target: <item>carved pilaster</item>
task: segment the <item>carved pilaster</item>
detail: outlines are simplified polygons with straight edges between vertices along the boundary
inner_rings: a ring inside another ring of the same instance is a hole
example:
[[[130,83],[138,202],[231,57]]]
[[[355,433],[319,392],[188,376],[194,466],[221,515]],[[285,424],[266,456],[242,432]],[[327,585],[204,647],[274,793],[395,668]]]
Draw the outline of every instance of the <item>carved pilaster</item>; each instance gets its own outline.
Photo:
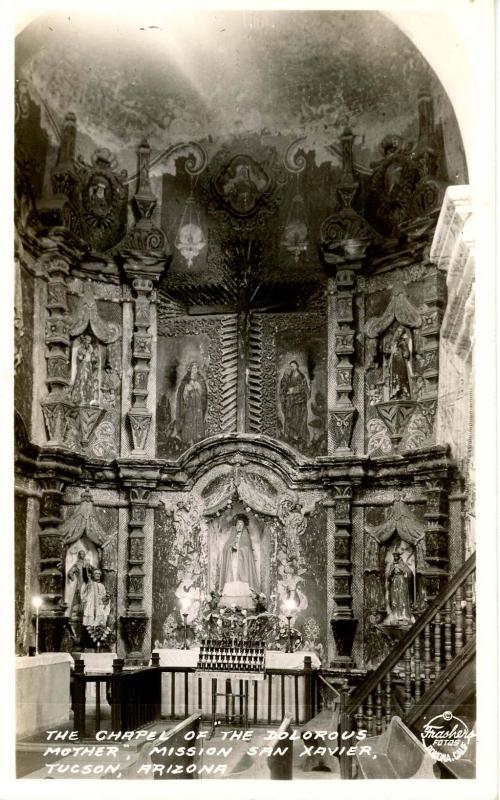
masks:
[[[129,522],[126,614],[122,618],[123,634],[130,652],[127,657],[128,662],[136,662],[142,659],[142,646],[148,620],[143,604],[144,600],[144,586],[145,574],[144,570],[145,550],[145,535],[144,531],[150,494],[150,490],[142,487],[135,487],[130,489],[130,511]]]
[[[128,415],[132,439],[133,450],[135,454],[144,454],[151,425],[152,415],[148,410],[148,388],[152,350],[152,336],[150,332],[151,319],[150,314],[153,283],[148,278],[136,277],[132,284],[136,294],[135,301],[133,347],[132,351],[133,365],[132,406]]]
[[[46,273],[48,278],[47,291],[47,316],[45,330],[46,357],[47,371],[46,383],[48,390],[48,396],[41,404],[49,445],[62,445],[66,431],[67,419],[70,408],[65,401],[64,389],[69,386],[71,369],[69,353],[70,345],[66,279],[69,273],[68,261],[55,252],[46,258]]]
[[[39,621],[40,628],[39,639],[39,646],[41,651],[53,652],[60,649],[65,620],[63,616],[64,606],[62,601],[64,588],[63,584],[61,539],[58,527],[62,520],[61,509],[64,486],[64,482],[57,477],[44,479],[41,483],[42,487],[42,493],[39,522],[39,541],[40,559],[39,586],[42,603]]]
[[[425,299],[426,311],[423,317],[420,333],[422,344],[420,355],[422,366],[422,373],[424,380],[424,390],[421,397],[427,413],[427,421],[432,431],[435,415],[438,390],[439,366],[439,346],[440,330],[446,294],[444,274],[437,272],[426,281],[424,301]]]
[[[339,482],[334,487],[334,519],[335,523],[333,565],[333,579],[334,609],[331,624],[336,647],[336,655],[334,663],[347,664],[351,662],[351,652],[358,621],[353,618],[352,601],[352,557],[351,553],[352,535],[351,507],[352,497],[352,485],[348,482]]]
[[[425,538],[425,559],[428,566],[425,582],[425,592],[427,600],[431,601],[439,592],[448,579],[449,568],[448,525],[448,501],[446,488],[441,478],[430,477],[421,488],[426,500],[424,517],[426,521]]]
[[[330,412],[330,427],[336,450],[351,452],[351,441],[357,412],[352,403],[354,360],[354,341],[355,333],[353,307],[356,276],[356,272],[360,267],[359,262],[337,270],[335,278],[335,289],[334,293],[336,310],[335,317],[337,325],[334,342],[334,349],[337,360],[336,369],[336,396],[334,405]]]

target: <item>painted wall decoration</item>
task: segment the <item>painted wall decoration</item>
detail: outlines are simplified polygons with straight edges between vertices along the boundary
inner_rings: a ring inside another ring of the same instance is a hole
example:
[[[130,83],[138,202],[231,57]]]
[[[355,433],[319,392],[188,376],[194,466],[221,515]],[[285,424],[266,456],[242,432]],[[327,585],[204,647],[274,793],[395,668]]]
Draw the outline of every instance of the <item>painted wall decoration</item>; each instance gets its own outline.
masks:
[[[301,452],[311,455],[318,455],[326,452],[327,396],[326,369],[326,322],[321,314],[305,314],[263,315],[253,324],[261,329],[260,352],[252,355],[250,377],[255,371],[256,381],[260,379],[261,426],[259,432],[278,438]]]
[[[230,355],[236,347],[236,338],[231,318],[184,317],[170,320],[161,324],[158,342],[157,377],[157,454],[161,457],[173,457],[204,438],[226,430],[234,429],[236,410],[236,380],[230,369]]]
[[[96,510],[92,495],[88,489],[84,489],[76,509],[67,508],[66,515],[59,528],[63,549],[62,565],[64,574],[64,593],[63,600],[73,647],[93,647],[97,650],[107,648],[116,641],[116,588],[117,566],[117,509]]]

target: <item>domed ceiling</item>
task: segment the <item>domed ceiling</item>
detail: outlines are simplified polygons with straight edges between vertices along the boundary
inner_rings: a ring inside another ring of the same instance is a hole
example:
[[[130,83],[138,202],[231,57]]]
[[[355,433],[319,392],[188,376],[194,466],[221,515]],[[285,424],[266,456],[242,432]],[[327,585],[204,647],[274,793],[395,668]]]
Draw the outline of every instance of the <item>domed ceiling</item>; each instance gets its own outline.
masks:
[[[423,88],[431,89],[436,119],[442,126],[448,173],[451,182],[466,181],[466,167],[460,135],[453,110],[437,78],[412,43],[382,14],[369,12],[202,12],[168,17],[154,25],[140,24],[125,16],[120,20],[51,14],[37,19],[18,35],[16,50],[16,77],[27,81],[32,95],[42,108],[42,122],[55,146],[65,113],[72,110],[77,116],[78,137],[77,150],[85,158],[98,146],[107,146],[117,155],[120,165],[133,173],[136,166],[136,147],[146,136],[155,154],[181,141],[195,140],[206,144],[246,134],[294,139],[305,136],[318,165],[336,160],[330,148],[348,123],[356,136],[353,155],[360,168],[380,157],[379,143],[387,133],[398,134],[411,141],[417,137],[417,94]]]

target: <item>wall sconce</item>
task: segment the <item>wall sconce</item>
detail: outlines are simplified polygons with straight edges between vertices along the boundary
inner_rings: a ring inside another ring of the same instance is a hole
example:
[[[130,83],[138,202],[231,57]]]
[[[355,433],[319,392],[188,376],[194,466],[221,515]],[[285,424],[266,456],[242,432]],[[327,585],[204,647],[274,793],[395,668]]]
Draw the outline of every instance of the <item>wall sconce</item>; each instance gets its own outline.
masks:
[[[40,609],[43,604],[43,599],[39,596],[34,596],[32,599],[32,604],[35,610],[35,655],[37,656],[39,653],[38,647],[39,635],[39,613]]]

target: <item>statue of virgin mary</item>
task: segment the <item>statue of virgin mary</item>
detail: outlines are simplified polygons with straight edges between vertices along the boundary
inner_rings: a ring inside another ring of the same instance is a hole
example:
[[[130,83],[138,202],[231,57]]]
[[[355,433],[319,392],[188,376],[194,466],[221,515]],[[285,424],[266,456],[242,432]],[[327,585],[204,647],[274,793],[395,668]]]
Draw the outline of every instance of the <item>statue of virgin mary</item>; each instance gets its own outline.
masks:
[[[253,604],[252,599],[252,591],[261,591],[251,542],[248,530],[248,518],[243,514],[237,516],[235,526],[223,548],[222,552],[219,588],[221,595],[220,606],[230,606],[235,605],[241,608],[251,608]]]

